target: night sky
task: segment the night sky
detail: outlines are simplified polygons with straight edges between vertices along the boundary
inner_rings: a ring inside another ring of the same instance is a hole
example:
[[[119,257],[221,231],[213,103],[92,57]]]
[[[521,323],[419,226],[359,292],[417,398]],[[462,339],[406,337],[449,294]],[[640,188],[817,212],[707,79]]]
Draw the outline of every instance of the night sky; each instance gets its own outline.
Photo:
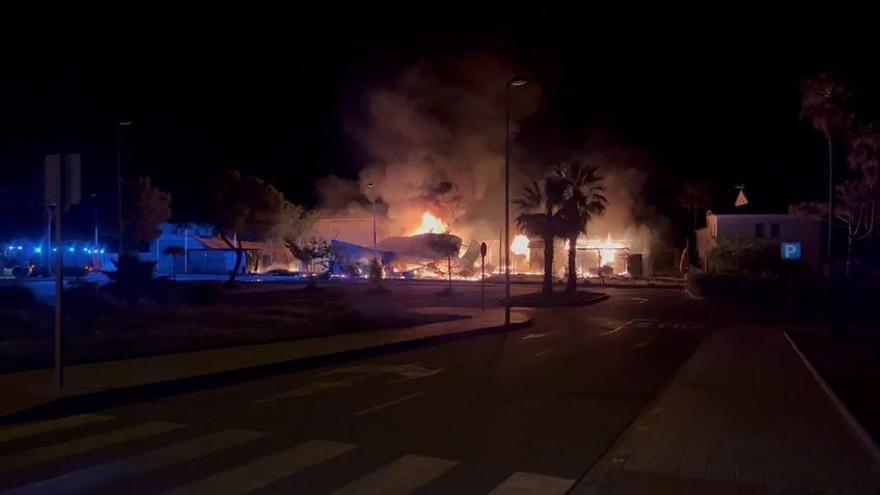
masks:
[[[799,80],[832,67],[852,84],[865,120],[877,116],[877,42],[874,13],[843,7],[816,9],[800,4],[770,9],[760,4],[721,7],[611,6],[554,7],[542,2],[480,6],[447,3],[401,2],[238,12],[155,10],[135,12],[73,12],[47,20],[29,12],[7,16],[2,35],[4,56],[0,78],[0,204],[4,235],[40,233],[42,155],[55,150],[83,153],[85,193],[97,192],[101,209],[111,210],[115,162],[115,124],[122,119],[136,122],[126,133],[125,176],[149,175],[160,188],[171,191],[177,220],[195,220],[208,178],[229,167],[262,176],[282,190],[290,200],[310,206],[314,201],[313,180],[329,174],[353,177],[364,163],[363,153],[345,131],[346,120],[356,113],[364,92],[391,79],[414,62],[478,51],[493,53],[542,85],[542,109],[525,124],[522,139],[539,147],[543,141],[576,143],[598,131],[649,155],[655,163],[645,195],[662,212],[676,219],[675,195],[685,179],[708,179],[715,185],[717,207],[727,208],[735,196],[734,185],[743,183],[756,209],[779,212],[792,201],[822,199],[826,170],[823,140],[800,119]]]

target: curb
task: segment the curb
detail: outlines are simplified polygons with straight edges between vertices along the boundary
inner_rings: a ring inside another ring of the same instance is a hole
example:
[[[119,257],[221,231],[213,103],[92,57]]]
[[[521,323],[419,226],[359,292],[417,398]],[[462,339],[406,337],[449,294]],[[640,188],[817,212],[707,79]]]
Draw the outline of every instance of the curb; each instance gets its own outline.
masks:
[[[822,389],[840,414],[849,426],[857,438],[869,452],[876,462],[880,462],[880,448],[871,436],[833,390],[822,377],[809,360],[802,352],[790,336],[787,331],[783,331],[784,336],[795,352],[800,358],[804,365],[813,376]]]
[[[508,328],[503,324],[459,332],[336,352],[319,355],[183,378],[110,389],[51,399],[46,402],[0,416],[0,426],[25,421],[38,420],[108,408],[134,402],[153,400],[219,386],[235,384],[280,374],[304,370],[336,363],[393,353],[429,345],[437,345],[478,336],[505,332],[530,327],[533,319],[529,316],[524,321],[510,324]]]

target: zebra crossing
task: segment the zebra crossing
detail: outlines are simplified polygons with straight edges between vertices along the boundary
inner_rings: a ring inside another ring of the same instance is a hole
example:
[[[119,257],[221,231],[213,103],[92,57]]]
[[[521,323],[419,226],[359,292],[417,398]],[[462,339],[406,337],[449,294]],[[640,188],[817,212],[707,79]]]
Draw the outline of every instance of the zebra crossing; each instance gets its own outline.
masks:
[[[169,422],[151,421],[133,425],[113,426],[113,416],[84,414],[0,429],[0,475],[15,481],[15,473],[66,460],[147,439],[166,441],[162,446],[85,467],[77,465],[69,472],[54,472],[36,481],[19,485],[11,481],[12,486],[2,493],[13,495],[102,493],[103,489],[114,483],[134,484],[162,469],[174,469],[188,462],[257,442],[268,440],[271,435],[263,432],[230,429],[187,436],[187,425]],[[272,487],[317,466],[331,463],[359,449],[358,445],[322,439],[313,439],[267,453],[232,466],[223,465],[214,472],[206,473],[163,491],[167,495],[207,494],[218,495],[242,495]],[[407,453],[371,471],[351,480],[341,480],[332,495],[405,495],[417,492],[461,466],[459,461],[412,453]],[[495,495],[532,494],[553,495],[566,493],[573,484],[573,480],[517,470],[498,482],[489,493]],[[34,440],[38,445],[12,451],[10,443]],[[73,437],[58,441],[40,439],[61,432]],[[162,434],[181,433],[188,438],[167,441]],[[79,435],[77,429],[87,428]],[[95,428],[107,428],[96,433]]]

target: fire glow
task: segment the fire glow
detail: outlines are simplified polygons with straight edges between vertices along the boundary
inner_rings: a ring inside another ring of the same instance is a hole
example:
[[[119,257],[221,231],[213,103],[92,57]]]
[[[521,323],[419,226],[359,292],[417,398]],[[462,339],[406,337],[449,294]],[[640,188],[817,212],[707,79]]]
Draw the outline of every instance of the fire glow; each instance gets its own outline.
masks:
[[[627,249],[627,247],[624,243],[612,240],[610,233],[604,241],[597,239],[587,240],[585,244],[585,249],[591,251],[595,251],[599,254],[601,266],[611,266],[614,264],[618,250]]]
[[[510,249],[513,254],[524,255],[528,261],[530,256],[529,239],[526,235],[518,234],[514,238],[511,244]]]
[[[409,235],[414,235],[430,233],[434,233],[439,234],[448,232],[448,225],[439,218],[427,211],[422,214],[420,225]]]

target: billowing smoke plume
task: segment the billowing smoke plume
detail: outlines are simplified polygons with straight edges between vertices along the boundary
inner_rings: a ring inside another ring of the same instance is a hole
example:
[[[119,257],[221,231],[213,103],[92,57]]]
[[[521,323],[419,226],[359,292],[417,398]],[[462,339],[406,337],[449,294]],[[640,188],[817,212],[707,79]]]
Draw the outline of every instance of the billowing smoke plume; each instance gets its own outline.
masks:
[[[327,178],[318,186],[324,208],[352,211],[365,207],[374,193],[381,212],[387,216],[385,236],[409,234],[426,211],[444,220],[455,234],[473,236],[476,223],[473,214],[479,207],[479,217],[491,223],[496,233],[503,214],[500,200],[493,205],[483,204],[488,196],[496,197],[503,186],[505,110],[505,85],[515,72],[492,57],[482,55],[459,58],[438,64],[420,64],[411,68],[389,86],[371,91],[365,99],[365,117],[350,124],[351,134],[368,155],[369,163],[361,172],[356,186],[337,178]],[[517,89],[512,116],[514,134],[517,122],[537,108],[539,89],[534,85]],[[374,191],[367,188],[370,183],[375,185]]]
[[[378,237],[411,234],[426,211],[444,220],[453,232],[468,241],[497,239],[503,220],[503,184],[506,104],[505,86],[515,71],[491,56],[471,56],[433,64],[417,64],[387,86],[370,91],[365,97],[363,117],[351,119],[349,132],[366,154],[368,161],[356,181],[331,176],[318,183],[321,207],[341,215],[368,217],[371,199],[375,196],[383,230]],[[633,250],[646,251],[659,222],[645,206],[642,192],[653,165],[649,157],[598,133],[581,142],[547,146],[550,139],[540,139],[544,151],[530,150],[526,140],[515,139],[511,191],[514,199],[527,181],[538,180],[562,160],[576,159],[599,166],[604,178],[609,206],[604,215],[593,220],[588,227],[588,238],[604,238],[609,234],[615,239],[633,242]],[[539,109],[540,87],[531,81],[527,86],[511,89],[513,134],[516,138],[519,122]],[[511,219],[519,213],[511,206]]]

